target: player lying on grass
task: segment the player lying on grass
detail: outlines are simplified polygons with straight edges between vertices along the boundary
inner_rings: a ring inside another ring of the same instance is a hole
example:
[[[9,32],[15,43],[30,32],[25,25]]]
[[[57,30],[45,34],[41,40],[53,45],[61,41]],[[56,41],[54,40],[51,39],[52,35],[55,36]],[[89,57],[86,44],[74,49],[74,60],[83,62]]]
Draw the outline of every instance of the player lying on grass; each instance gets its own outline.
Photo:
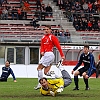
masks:
[[[47,95],[56,96],[57,94],[62,92],[64,88],[71,84],[72,80],[69,74],[63,67],[64,66],[56,66],[60,69],[62,76],[62,77],[54,79],[52,79],[48,80],[48,79],[44,77],[39,80],[39,82],[41,85],[40,92],[42,95],[46,95],[47,97]]]
[[[10,67],[10,61],[7,60],[5,63],[5,65],[6,66],[2,67],[2,73],[0,78],[0,82],[7,82],[7,80],[10,74],[12,75],[14,82],[17,82],[14,74],[12,69]]]

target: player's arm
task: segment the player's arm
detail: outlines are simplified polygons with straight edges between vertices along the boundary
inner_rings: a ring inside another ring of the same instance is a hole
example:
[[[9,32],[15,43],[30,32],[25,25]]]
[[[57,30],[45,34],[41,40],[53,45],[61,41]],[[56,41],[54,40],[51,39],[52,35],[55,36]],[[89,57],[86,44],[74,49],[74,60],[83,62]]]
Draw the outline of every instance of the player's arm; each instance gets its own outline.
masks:
[[[62,58],[63,59],[65,59],[65,57],[60,45],[60,44],[56,36],[52,35],[52,39],[53,43],[57,48],[59,51]]]
[[[56,91],[49,90],[45,90],[41,88],[40,91],[41,94],[45,96],[55,96],[56,95]]]
[[[63,78],[61,78],[53,80],[53,83],[52,83],[54,86],[54,91],[53,91],[55,94],[60,93],[63,91],[64,87],[64,82]]]
[[[58,79],[49,80],[48,82],[52,85],[53,84],[57,85],[58,84],[64,84],[62,83],[63,79],[62,78],[58,78]]]
[[[6,68],[2,67],[2,73],[3,71],[3,70]]]
[[[96,70],[94,57],[91,53],[90,58],[90,68],[88,69],[88,73],[87,74],[89,78],[93,73],[93,70]]]
[[[54,85],[54,89],[55,89],[55,91],[60,88],[63,88],[64,87],[64,81],[63,78],[55,79],[54,80],[51,80],[49,82],[52,85]],[[55,92],[56,93],[56,92]]]
[[[14,74],[12,69],[10,67],[10,74],[12,75],[14,82],[17,82]]]
[[[76,69],[82,64],[82,56],[84,55],[81,54],[80,58],[76,66],[73,68],[72,73],[73,74]]]
[[[43,57],[44,54],[44,47],[43,40],[41,38],[41,43],[40,52]]]

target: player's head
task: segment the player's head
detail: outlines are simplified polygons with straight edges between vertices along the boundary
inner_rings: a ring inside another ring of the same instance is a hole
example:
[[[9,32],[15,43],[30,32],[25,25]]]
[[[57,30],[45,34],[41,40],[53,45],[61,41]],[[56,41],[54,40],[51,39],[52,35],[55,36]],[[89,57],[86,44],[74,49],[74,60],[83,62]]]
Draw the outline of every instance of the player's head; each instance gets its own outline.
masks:
[[[83,50],[85,54],[88,54],[89,50],[89,45],[84,45],[84,49]]]
[[[42,86],[42,87],[47,88],[48,87],[48,83],[47,78],[44,77],[40,79],[39,82]]]
[[[7,60],[5,63],[5,66],[8,67],[10,66],[10,61]]]
[[[45,29],[45,34],[51,34],[51,30],[52,32],[51,27],[50,25],[46,25],[44,31]]]

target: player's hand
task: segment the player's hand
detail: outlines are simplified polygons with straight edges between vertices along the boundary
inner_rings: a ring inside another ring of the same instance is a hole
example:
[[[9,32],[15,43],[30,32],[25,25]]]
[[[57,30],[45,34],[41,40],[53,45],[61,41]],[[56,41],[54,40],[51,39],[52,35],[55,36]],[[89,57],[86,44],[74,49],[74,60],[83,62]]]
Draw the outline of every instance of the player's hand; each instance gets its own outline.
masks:
[[[60,86],[56,91],[57,93],[61,93],[63,91],[64,87],[62,86]]]
[[[44,52],[41,52],[41,55],[44,56]]]
[[[17,82],[15,79],[14,82]]]
[[[53,96],[55,96],[55,93],[52,91],[50,91],[50,94]]]
[[[58,88],[56,91],[57,93],[61,93],[63,90],[63,88]]]
[[[74,70],[72,70],[71,74],[75,73],[74,72]]]
[[[62,61],[65,60],[65,56],[63,56],[61,57]]]

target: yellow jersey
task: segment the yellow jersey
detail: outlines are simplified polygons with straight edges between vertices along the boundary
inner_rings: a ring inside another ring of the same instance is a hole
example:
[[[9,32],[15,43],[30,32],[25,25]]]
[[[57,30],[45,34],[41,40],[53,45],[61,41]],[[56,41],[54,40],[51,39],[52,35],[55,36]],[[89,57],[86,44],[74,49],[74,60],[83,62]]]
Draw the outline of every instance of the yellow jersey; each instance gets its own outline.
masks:
[[[51,91],[52,91],[56,94],[55,95],[57,94],[56,90],[61,86],[64,86],[64,82],[63,78],[61,78],[57,79],[47,80],[48,82],[48,89],[44,89],[42,86],[40,89],[40,93],[43,95],[51,95],[50,92]]]

